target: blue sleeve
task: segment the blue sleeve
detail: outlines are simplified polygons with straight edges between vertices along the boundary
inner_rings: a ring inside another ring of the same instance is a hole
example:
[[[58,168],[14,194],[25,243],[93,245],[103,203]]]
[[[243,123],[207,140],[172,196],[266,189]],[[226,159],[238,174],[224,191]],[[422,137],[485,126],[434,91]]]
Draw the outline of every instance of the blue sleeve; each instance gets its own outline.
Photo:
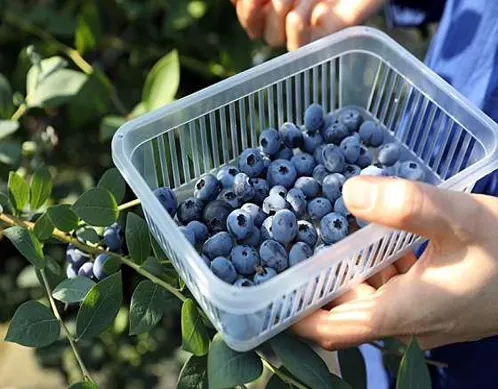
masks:
[[[446,0],[389,0],[386,7],[387,16],[388,22],[391,27],[416,27],[428,23],[439,21],[442,15],[445,6]]]

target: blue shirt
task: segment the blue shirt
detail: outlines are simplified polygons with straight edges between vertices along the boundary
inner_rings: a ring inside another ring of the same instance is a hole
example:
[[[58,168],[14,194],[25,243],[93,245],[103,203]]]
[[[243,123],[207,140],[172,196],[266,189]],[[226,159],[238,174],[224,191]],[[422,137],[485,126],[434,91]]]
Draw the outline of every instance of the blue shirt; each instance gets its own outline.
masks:
[[[433,21],[440,21],[437,32],[432,41],[425,60],[426,64],[480,108],[494,120],[498,122],[498,0],[392,0],[387,7],[388,17],[392,24],[398,26],[416,26]],[[433,389],[493,389],[498,387],[498,336],[479,341],[454,344],[432,350],[429,353],[431,359],[447,363],[449,368],[432,370]],[[474,187],[474,192],[498,195],[498,174],[495,172],[482,180]]]

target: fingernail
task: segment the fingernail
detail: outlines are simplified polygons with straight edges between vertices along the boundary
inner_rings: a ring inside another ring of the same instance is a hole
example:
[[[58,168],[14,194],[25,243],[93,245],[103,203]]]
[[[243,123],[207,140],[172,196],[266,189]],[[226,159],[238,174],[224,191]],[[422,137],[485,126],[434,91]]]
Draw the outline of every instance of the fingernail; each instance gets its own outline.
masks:
[[[372,182],[367,178],[357,177],[346,182],[343,188],[343,193],[344,199],[348,208],[352,208],[358,210],[367,210],[373,207],[377,197],[378,187],[376,183]]]

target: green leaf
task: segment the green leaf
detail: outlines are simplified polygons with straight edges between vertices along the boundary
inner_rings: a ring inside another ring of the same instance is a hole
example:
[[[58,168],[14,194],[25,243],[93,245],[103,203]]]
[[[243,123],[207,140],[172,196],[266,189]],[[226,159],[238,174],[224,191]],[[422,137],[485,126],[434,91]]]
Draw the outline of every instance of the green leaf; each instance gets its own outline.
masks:
[[[5,229],[4,234],[24,257],[34,266],[39,269],[43,269],[45,264],[45,260],[44,258],[41,244],[34,234],[23,227],[15,226]]]
[[[85,382],[81,382],[70,385],[68,389],[99,389],[97,385],[93,383],[86,381]]]
[[[99,137],[101,142],[106,141],[111,138],[120,126],[124,124],[126,120],[119,116],[112,115],[108,115],[103,118],[100,124],[99,133]]]
[[[47,213],[54,226],[60,230],[65,232],[69,232],[76,228],[78,224],[78,216],[71,210],[71,206],[68,204],[59,204],[51,207],[47,209]]]
[[[131,117],[135,118],[136,117],[144,114],[147,113],[147,107],[145,103],[144,102],[140,102],[134,107],[131,113],[130,112]]]
[[[106,278],[94,286],[87,294],[81,305],[77,315],[76,324],[76,332],[78,339],[87,338],[98,335],[111,325],[120,308],[122,300],[122,284],[121,271]]]
[[[52,57],[46,58],[40,61],[38,65],[32,66],[28,71],[26,77],[26,92],[28,96],[33,95],[40,84],[48,77],[55,73],[58,70],[62,69],[67,66],[67,61],[63,58],[59,56],[54,56]]]
[[[42,241],[46,240],[50,238],[54,229],[54,226],[51,221],[47,213],[43,213],[38,219],[35,224],[33,231],[37,238]]]
[[[18,121],[10,120],[0,120],[0,139],[4,138],[16,132],[19,127],[19,123]]]
[[[29,187],[25,180],[21,176],[16,173],[11,171],[9,174],[8,186],[9,192],[9,197],[11,202],[17,210],[22,211],[28,202],[29,196]]]
[[[180,80],[180,66],[178,52],[173,50],[158,61],[153,67],[146,78],[142,96],[142,100],[146,105],[148,111],[151,111],[173,101],[178,89]]]
[[[149,280],[142,280],[135,290],[132,296],[130,308],[130,335],[135,335],[149,331],[160,321],[163,315],[165,307],[169,298],[168,293],[161,287]]]
[[[94,2],[86,2],[83,6],[81,11],[77,18],[77,22],[75,34],[75,45],[78,51],[83,54],[87,51],[92,50],[96,47],[102,35],[101,26],[98,10]]]
[[[335,389],[353,389],[353,388],[348,382],[335,375],[331,373],[330,374],[329,376],[332,382],[332,387]],[[356,387],[354,388],[355,389],[356,389]]]
[[[283,366],[287,368],[293,375],[306,385],[314,389],[327,388],[333,388],[333,386],[329,371],[324,361],[306,344],[287,333],[281,333],[275,337],[270,341],[271,347],[282,362]]]
[[[60,325],[56,318],[48,307],[36,301],[28,301],[19,306],[12,319],[4,341],[12,342],[29,347],[44,347],[54,342],[59,338],[60,330]]]
[[[265,388],[266,389],[296,389],[299,388],[291,383],[287,383],[285,382],[280,378],[279,378],[277,374],[273,374],[267,384]],[[282,367],[277,370],[288,375],[292,375],[283,367]]]
[[[255,380],[262,374],[263,370],[262,362],[255,352],[251,351],[243,353],[236,352],[228,347],[223,340],[223,337],[218,332],[213,339],[208,355],[208,380],[210,389],[230,388],[236,385],[244,384]]]
[[[117,272],[121,267],[121,262],[118,256],[111,255],[104,263],[103,269],[106,274],[113,274]]]
[[[108,190],[101,188],[92,188],[81,195],[72,207],[72,211],[87,223],[94,226],[106,226],[110,225],[116,221],[119,213],[115,199]]]
[[[176,389],[209,389],[208,385],[207,372],[207,357],[204,356],[202,357],[191,356],[184,365],[180,373],[179,378]]]
[[[174,287],[179,288],[178,275],[175,270],[171,264],[161,264],[156,258],[152,257],[148,257],[145,262],[141,266],[141,267],[157,277],[165,281]]]
[[[52,178],[50,173],[45,166],[42,166],[36,170],[31,179],[30,186],[30,193],[31,191],[30,201],[31,209],[34,210],[39,209],[46,201],[49,197],[52,191]]]
[[[12,90],[9,82],[4,75],[0,73],[0,117],[7,118],[11,116],[13,107],[12,100]]]
[[[424,353],[419,348],[416,338],[412,337],[411,341],[402,359],[397,376],[396,389],[431,389],[432,386],[429,371],[425,361]]]
[[[3,207],[4,213],[5,211],[9,212],[13,212],[14,208],[10,200],[9,196],[3,193],[0,193],[0,206]]]
[[[131,259],[137,264],[141,264],[146,260],[150,253],[151,246],[150,244],[148,227],[146,221],[134,213],[130,212],[127,216],[125,236]]]
[[[181,321],[182,327],[182,345],[183,349],[192,353],[197,356],[203,356],[208,352],[209,346],[209,337],[206,328],[203,323],[198,309],[194,301],[190,299],[184,301],[181,313],[182,317]]]
[[[76,231],[76,235],[78,239],[84,242],[89,242],[93,244],[98,244],[101,240],[94,228],[86,226],[80,228]]]
[[[98,187],[106,189],[113,195],[117,203],[121,202],[125,196],[126,186],[125,182],[117,168],[111,168],[106,171],[103,175],[98,183]]]
[[[77,276],[77,277],[70,279],[66,279],[59,284],[52,292],[52,296],[59,301],[66,303],[75,303],[83,301],[85,297],[88,293],[92,287],[96,286],[95,282],[86,277]]]
[[[150,241],[153,252],[154,255],[157,260],[161,261],[167,259],[166,255],[152,234],[150,234]]]
[[[2,141],[0,144],[0,162],[9,165],[17,166],[20,160],[21,154],[21,144],[16,141]]]
[[[363,357],[360,351],[356,346],[351,348],[343,349],[338,351],[338,355],[341,373],[342,378],[348,382],[353,387],[356,389],[366,389],[367,387],[366,369]]]

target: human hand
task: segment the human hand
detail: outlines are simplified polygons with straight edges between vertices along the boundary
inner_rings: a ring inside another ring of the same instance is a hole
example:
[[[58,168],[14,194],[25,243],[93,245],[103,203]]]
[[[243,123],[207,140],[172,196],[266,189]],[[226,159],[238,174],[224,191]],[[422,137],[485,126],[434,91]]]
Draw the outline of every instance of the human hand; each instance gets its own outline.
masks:
[[[396,337],[408,343],[410,335],[416,335],[421,347],[426,349],[457,342],[474,340],[498,334],[498,307],[496,300],[498,293],[498,198],[442,190],[430,185],[411,182],[399,179],[361,176],[348,180],[343,189],[345,202],[350,211],[362,219],[415,233],[430,239],[429,245],[418,261],[410,253],[356,288],[294,325],[293,330],[298,335],[311,340],[331,351],[387,337]]]
[[[277,47],[286,45],[289,50],[294,50],[310,42],[347,27],[361,23],[383,5],[386,0],[231,0],[235,7],[239,21],[250,37],[254,39],[263,37],[270,46]]]

